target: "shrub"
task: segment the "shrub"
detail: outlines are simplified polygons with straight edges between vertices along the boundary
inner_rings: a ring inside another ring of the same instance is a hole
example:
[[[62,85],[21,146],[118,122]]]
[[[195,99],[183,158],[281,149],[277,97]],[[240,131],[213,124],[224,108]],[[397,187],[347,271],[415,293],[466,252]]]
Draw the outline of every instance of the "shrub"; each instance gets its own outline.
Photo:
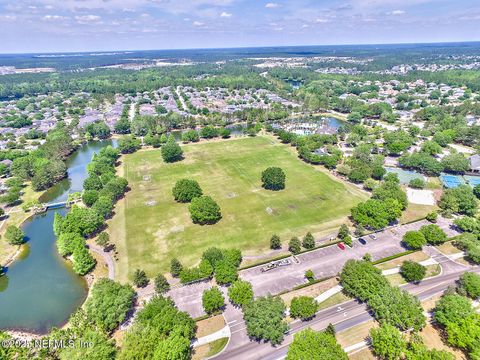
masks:
[[[306,296],[301,296],[297,297],[294,297],[291,302],[290,311],[290,315],[294,318],[299,318],[303,320],[307,320],[313,318],[318,309],[318,303],[314,298]]]
[[[339,229],[337,237],[342,240],[347,236],[349,235],[349,230],[347,225],[346,224],[342,224]]]
[[[145,287],[148,283],[149,281],[144,270],[136,269],[133,276],[133,284],[138,287]]]
[[[178,180],[172,190],[175,201],[184,203],[187,202],[191,202],[194,198],[199,197],[203,194],[201,189],[197,181],[193,180],[186,179]]]
[[[270,167],[262,172],[261,181],[262,179],[262,187],[268,190],[276,191],[281,190],[285,188],[285,181],[286,177],[284,172],[281,168],[277,167]]]
[[[220,290],[216,287],[212,287],[212,288],[203,292],[202,300],[202,304],[204,309],[207,314],[211,314],[219,310],[225,306],[224,298]]]
[[[220,220],[222,216],[221,213],[220,208],[216,202],[209,196],[201,196],[193,199],[189,207],[190,214],[193,222],[197,224],[203,225],[208,224],[214,224]]]
[[[298,237],[293,237],[289,242],[289,246],[288,248],[291,253],[295,255],[300,253],[301,251],[301,243]]]
[[[309,282],[313,282],[315,280],[315,276],[313,271],[310,269],[305,272],[305,277]]]
[[[270,248],[275,250],[276,249],[280,249],[281,247],[281,243],[280,239],[278,235],[274,234],[271,238],[270,241]]]
[[[422,249],[422,248],[427,242],[422,232],[418,231],[409,231],[404,234],[402,241],[409,249],[417,250]]]
[[[228,295],[232,303],[236,305],[243,306],[248,304],[253,301],[254,296],[253,289],[251,283],[247,282],[248,281],[236,280],[228,289]]]
[[[409,282],[416,282],[420,281],[425,277],[426,273],[426,267],[421,265],[421,264],[411,261],[404,261],[400,269],[400,273],[405,280]]]
[[[313,249],[315,246],[315,240],[313,236],[310,232],[308,232],[303,239],[302,246],[306,249]]]
[[[415,178],[411,180],[410,179],[409,185],[411,188],[418,189],[423,189],[427,186],[426,185],[425,181],[420,178]]]
[[[431,212],[426,215],[426,220],[431,222],[434,223],[436,222],[438,217],[438,213],[435,211]]]
[[[431,225],[425,225],[420,228],[420,231],[424,236],[427,242],[427,243],[435,245],[436,244],[440,244],[446,241],[447,240],[447,236],[445,232],[438,226],[434,224],[429,224]]]
[[[110,238],[109,239],[109,234],[105,232],[101,232],[98,236],[95,241],[97,245],[98,245],[105,248],[108,245]]]
[[[353,245],[353,241],[350,235],[347,235],[343,240],[344,243],[350,247],[354,246]]]

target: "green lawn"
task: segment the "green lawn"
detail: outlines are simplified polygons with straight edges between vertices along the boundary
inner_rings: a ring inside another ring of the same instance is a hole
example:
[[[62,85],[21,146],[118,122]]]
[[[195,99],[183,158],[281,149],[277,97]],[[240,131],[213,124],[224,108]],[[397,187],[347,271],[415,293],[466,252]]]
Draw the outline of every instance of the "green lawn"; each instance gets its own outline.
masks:
[[[179,163],[167,164],[162,161],[159,150],[145,150],[123,157],[124,164],[120,172],[127,178],[132,189],[116,209],[117,213],[109,225],[118,249],[120,261],[117,267],[118,279],[125,280],[137,268],[144,269],[150,277],[161,271],[169,271],[170,258],[177,257],[187,266],[197,263],[202,252],[209,247],[236,247],[247,253],[254,254],[268,248],[270,235],[277,233],[285,243],[291,236],[302,236],[308,231],[318,235],[333,231],[346,219],[352,206],[366,198],[365,194],[353,186],[334,179],[329,175],[299,160],[288,146],[278,143],[271,138],[258,136],[254,138],[246,138],[224,141],[205,142],[182,146],[186,158]],[[197,179],[205,194],[212,196],[220,205],[223,217],[217,224],[201,226],[193,224],[190,218],[187,204],[176,203],[172,197],[171,190],[176,181],[183,178]],[[260,173],[269,166],[278,166],[284,169],[287,178],[285,190],[277,192],[261,189]]]

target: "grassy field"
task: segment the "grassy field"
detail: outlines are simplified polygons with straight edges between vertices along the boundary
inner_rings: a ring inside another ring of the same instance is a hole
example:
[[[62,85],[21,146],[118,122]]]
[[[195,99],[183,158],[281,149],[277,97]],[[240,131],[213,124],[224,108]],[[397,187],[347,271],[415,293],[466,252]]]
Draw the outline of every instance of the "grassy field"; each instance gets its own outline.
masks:
[[[208,142],[183,146],[185,160],[170,165],[163,162],[159,150],[144,150],[124,157],[121,172],[127,178],[132,189],[115,209],[116,215],[109,224],[112,239],[116,242],[120,260],[117,266],[118,279],[125,281],[136,268],[144,269],[149,276],[168,271],[171,258],[178,257],[187,267],[197,263],[202,252],[211,246],[240,248],[245,254],[254,254],[267,249],[271,235],[276,232],[284,242],[294,236],[303,236],[309,231],[316,235],[324,234],[326,230],[333,231],[346,219],[352,206],[365,199],[366,195],[355,187],[337,180],[326,173],[299,160],[288,146],[278,143],[271,138],[260,137]],[[197,179],[205,194],[212,196],[221,207],[222,219],[215,225],[202,226],[193,224],[190,218],[187,204],[176,203],[172,197],[171,190],[177,180],[184,178]],[[260,173],[269,166],[278,166],[284,169],[287,177],[285,190],[277,192],[265,190],[261,187]]]

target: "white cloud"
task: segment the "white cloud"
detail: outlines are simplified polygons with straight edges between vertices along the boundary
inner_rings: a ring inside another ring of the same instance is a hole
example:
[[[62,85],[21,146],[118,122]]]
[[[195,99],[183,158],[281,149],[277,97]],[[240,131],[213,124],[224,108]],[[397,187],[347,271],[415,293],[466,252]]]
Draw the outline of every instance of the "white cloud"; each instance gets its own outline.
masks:
[[[83,15],[79,16],[75,16],[75,20],[80,24],[98,23],[101,19],[101,17],[96,15]]]
[[[226,12],[222,12],[220,15],[220,17],[230,18],[232,15],[231,13]]]
[[[52,15],[48,14],[44,16],[43,17],[42,19],[46,21],[58,21],[67,20],[68,18],[68,17],[57,15]]]
[[[280,4],[274,3],[267,3],[265,6],[265,8],[277,8],[279,5]]]
[[[304,24],[303,23],[302,28],[307,28],[310,26],[308,24]]]
[[[403,10],[395,10],[390,13],[393,15],[401,15],[405,14],[405,11]]]
[[[329,21],[328,19],[322,18],[317,18],[316,21],[318,23],[328,23]]]
[[[202,22],[198,21],[194,21],[193,24],[195,26],[200,27],[198,26],[202,26],[205,24]]]

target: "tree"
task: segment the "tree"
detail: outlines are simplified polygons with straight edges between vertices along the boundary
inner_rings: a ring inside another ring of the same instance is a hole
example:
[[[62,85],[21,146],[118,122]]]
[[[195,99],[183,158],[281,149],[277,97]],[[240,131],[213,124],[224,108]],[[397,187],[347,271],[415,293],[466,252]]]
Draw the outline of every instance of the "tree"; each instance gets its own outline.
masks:
[[[459,282],[460,284],[460,289],[468,296],[473,299],[479,299],[480,297],[480,275],[476,273],[471,272],[467,272],[461,275]]]
[[[426,220],[431,222],[434,223],[436,222],[438,217],[438,213],[435,211],[431,212],[426,215]]]
[[[189,211],[191,216],[192,221],[197,224],[203,225],[208,224],[214,224],[220,220],[222,216],[221,213],[220,208],[216,202],[209,196],[202,196],[193,198],[189,207]]]
[[[343,241],[347,246],[352,247],[353,245],[353,241],[350,235],[346,236],[343,240]]]
[[[445,190],[440,200],[439,205],[444,211],[449,212],[462,214],[470,216],[474,216],[477,211],[478,207],[478,201],[471,187],[467,185],[461,185],[456,188],[450,189]]]
[[[118,148],[122,154],[128,154],[133,153],[139,149],[140,149],[141,145],[141,141],[138,139],[132,136],[122,136],[118,141]]]
[[[429,225],[425,225],[420,228],[420,231],[424,236],[428,244],[440,244],[446,241],[447,239],[447,235],[438,225],[432,224]]]
[[[244,306],[248,304],[253,301],[254,294],[253,289],[251,283],[246,281],[238,280],[232,283],[228,290],[228,295],[232,303],[240,306]]]
[[[170,135],[166,144],[161,147],[161,153],[162,157],[165,162],[170,163],[182,160],[183,158],[183,151],[176,141],[172,135]]]
[[[169,285],[168,281],[164,275],[160,273],[155,277],[154,282],[155,286],[155,290],[157,294],[162,294],[166,292],[170,289],[170,285]]]
[[[181,179],[183,180],[178,180],[172,190],[172,193],[176,201],[185,203],[186,202],[190,202],[196,197],[200,197],[203,193],[197,181],[193,180],[185,179]]]
[[[398,329],[391,325],[387,324],[382,324],[381,328],[374,328],[370,330],[370,335],[372,347],[374,352],[379,358],[387,360],[394,360],[401,359],[406,349],[406,340]]]
[[[411,180],[410,179],[409,185],[411,188],[418,189],[424,189],[426,186],[426,184],[424,180],[420,178],[415,178]]]
[[[24,243],[25,239],[25,235],[23,231],[19,228],[13,225],[9,225],[6,230],[5,237],[8,243],[12,245],[20,245]]]
[[[173,258],[171,261],[170,272],[171,273],[173,277],[178,277],[183,269],[183,266],[177,258]]]
[[[236,265],[226,260],[222,260],[216,265],[215,270],[215,279],[217,283],[222,285],[226,284],[230,284],[238,279],[238,271]]]
[[[427,241],[424,236],[422,232],[418,231],[409,231],[404,234],[402,241],[409,249],[416,250],[422,249],[423,246],[426,245]]]
[[[281,247],[281,243],[279,235],[273,234],[270,240],[270,248],[275,250],[276,249],[280,249]]]
[[[294,318],[299,318],[303,320],[308,320],[314,317],[318,309],[318,304],[316,300],[312,297],[304,296],[300,296],[298,297],[294,297],[291,302],[290,309],[290,315]]]
[[[349,230],[347,225],[346,224],[342,224],[339,229],[337,237],[342,240],[347,236],[349,235]]]
[[[206,139],[217,137],[219,134],[218,129],[210,125],[206,125],[208,126],[204,126],[200,131],[200,136],[203,138],[208,138]]]
[[[109,234],[105,232],[101,232],[97,238],[96,240],[96,244],[104,248],[108,245],[110,238],[109,239]]]
[[[358,224],[375,230],[379,230],[389,225],[390,223],[399,218],[402,212],[402,206],[396,199],[388,199],[384,201],[374,199],[370,199],[365,202],[359,204],[351,210],[353,220]]]
[[[85,239],[80,235],[76,233],[61,233],[58,237],[56,243],[58,251],[61,256],[65,257],[72,254],[77,248],[81,247],[85,247]]]
[[[474,195],[478,198],[476,199],[480,199],[480,184],[476,185],[473,189],[473,191]]]
[[[434,318],[437,323],[445,327],[449,323],[457,323],[462,319],[466,318],[474,313],[474,311],[469,300],[465,297],[457,294],[447,294],[442,297],[437,303],[434,312]]]
[[[261,297],[244,306],[244,318],[247,328],[247,334],[253,339],[269,341],[274,345],[281,343],[288,328],[288,326],[284,320],[285,314],[285,306],[282,300],[277,297],[268,296],[266,297]]]
[[[270,167],[262,172],[261,179],[262,183],[262,187],[266,189],[276,191],[285,189],[285,181],[286,177],[284,172],[281,168],[277,167]]]
[[[212,288],[204,291],[202,298],[202,304],[204,309],[207,314],[211,314],[219,310],[225,306],[224,298],[220,290],[216,287],[212,287]]]
[[[307,249],[313,249],[315,246],[315,240],[313,236],[310,232],[308,232],[303,239],[302,246]]]
[[[149,281],[144,270],[136,269],[133,275],[133,284],[139,288],[144,287],[148,284]]]
[[[75,247],[73,251],[72,257],[73,267],[74,272],[78,274],[83,276],[89,272],[95,267],[96,263],[95,259],[84,245]]]
[[[418,263],[411,261],[404,261],[400,268],[400,273],[404,279],[408,282],[418,282],[422,280],[425,276],[426,274],[426,267]]]
[[[464,173],[469,170],[469,162],[467,158],[462,154],[461,153],[457,153],[455,154],[451,154],[446,156],[442,158],[441,162],[444,167],[445,171],[455,173]]]
[[[82,196],[82,200],[85,205],[89,207],[93,205],[97,200],[98,198],[98,191],[96,190],[85,190]]]
[[[91,292],[85,304],[85,310],[89,319],[101,329],[107,332],[111,332],[121,323],[125,320],[127,314],[132,308],[135,295],[134,291],[130,285],[122,285],[110,279],[103,278],[95,282],[91,290]]]
[[[289,242],[289,246],[288,248],[291,253],[295,255],[300,253],[301,251],[301,243],[298,237],[292,237],[290,241]]]
[[[334,335],[327,332],[317,332],[309,328],[301,331],[294,335],[294,339],[288,350],[286,360],[329,360],[333,359],[338,360],[348,360],[348,356],[337,342]]]

